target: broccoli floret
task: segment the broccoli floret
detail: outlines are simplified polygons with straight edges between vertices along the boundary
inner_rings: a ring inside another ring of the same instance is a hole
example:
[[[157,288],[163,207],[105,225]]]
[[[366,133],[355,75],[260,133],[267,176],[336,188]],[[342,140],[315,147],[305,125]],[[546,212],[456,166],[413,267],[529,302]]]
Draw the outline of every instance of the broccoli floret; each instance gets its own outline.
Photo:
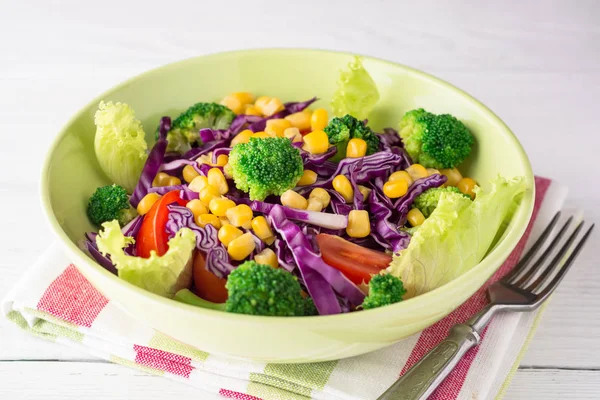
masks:
[[[406,292],[400,279],[390,274],[386,274],[384,275],[376,275],[372,277],[369,283],[369,295],[364,300],[362,305],[363,309],[370,309],[388,305],[402,301],[402,297]]]
[[[346,148],[349,140],[355,138],[363,139],[367,144],[367,155],[377,152],[379,147],[379,139],[369,127],[363,122],[348,114],[343,117],[337,117],[331,120],[324,130],[329,138],[329,142],[337,147],[337,153],[331,160],[338,161],[345,157],[346,153]]]
[[[90,219],[95,225],[99,226],[103,223],[117,219],[121,227],[124,226],[134,218],[138,213],[132,208],[129,202],[129,198],[125,189],[118,185],[114,184],[98,188],[90,198],[88,203],[87,212]]]
[[[229,274],[227,282],[228,298],[225,304],[226,311],[235,313],[270,316],[301,316],[305,314],[305,301],[301,294],[301,288],[296,278],[289,272],[280,268],[273,268],[266,265],[258,264],[254,261],[246,261]]]
[[[248,143],[241,143],[234,146],[229,155],[229,162],[225,170],[232,175],[237,188],[250,194],[250,200],[263,200],[269,195],[281,195],[287,190],[294,188],[303,174],[303,162],[298,149],[294,147],[288,138],[251,138]]]
[[[235,117],[235,113],[225,106],[215,103],[198,103],[190,107],[173,121],[171,129],[167,135],[168,145],[167,151],[173,151],[183,153],[191,148],[191,144],[200,142],[199,130],[203,128],[220,129],[227,129]],[[158,140],[158,130],[156,136]]]
[[[456,193],[465,197],[471,199],[469,195],[464,194],[456,187],[449,186],[445,187],[432,188],[427,190],[415,198],[413,205],[413,207],[419,209],[426,218],[429,217],[436,207],[439,201],[440,197],[443,193]]]
[[[448,114],[435,115],[422,109],[406,112],[400,123],[400,135],[403,140],[406,149],[413,161],[427,167],[440,169],[456,167],[469,156],[474,139],[470,132],[462,122]]]
[[[307,316],[312,316],[319,315],[318,310],[317,310],[313,300],[311,297],[306,297],[304,300],[304,315]]]

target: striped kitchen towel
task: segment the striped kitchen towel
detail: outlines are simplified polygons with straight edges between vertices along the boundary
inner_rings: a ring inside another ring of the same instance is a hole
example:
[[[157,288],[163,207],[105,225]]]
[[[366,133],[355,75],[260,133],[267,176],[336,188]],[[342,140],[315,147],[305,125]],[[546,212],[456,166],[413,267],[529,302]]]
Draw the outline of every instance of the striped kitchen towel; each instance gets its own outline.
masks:
[[[235,360],[210,354],[174,340],[141,323],[105,297],[88,282],[54,244],[18,283],[2,303],[2,311],[7,318],[23,329],[42,338],[76,347],[104,359],[181,381],[217,395],[243,400],[272,399],[375,399],[403,373],[446,336],[451,326],[466,320],[486,304],[485,285],[467,301],[444,319],[423,331],[387,348],[364,355],[342,360],[309,364],[267,364],[259,362]],[[481,345],[469,351],[454,370],[430,398],[437,399],[489,399],[501,397],[525,350],[540,317],[539,313],[511,313],[496,316],[484,332]],[[526,247],[561,207],[566,196],[566,189],[546,179],[536,178],[536,200],[532,219],[525,235],[507,260],[489,281],[497,280],[513,267]]]

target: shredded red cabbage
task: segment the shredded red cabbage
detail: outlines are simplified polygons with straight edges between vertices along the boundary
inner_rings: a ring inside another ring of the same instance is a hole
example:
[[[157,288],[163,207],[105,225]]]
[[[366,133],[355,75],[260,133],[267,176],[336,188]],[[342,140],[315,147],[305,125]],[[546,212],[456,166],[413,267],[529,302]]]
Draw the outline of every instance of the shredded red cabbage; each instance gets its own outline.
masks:
[[[355,178],[355,183],[360,184],[368,182],[378,177],[386,177],[393,172],[399,170],[408,168],[409,164],[409,160],[401,154],[396,154],[388,152],[380,152],[359,158],[345,158],[338,163],[336,169],[332,174],[328,174],[326,178],[318,179],[316,183],[304,188],[327,187],[332,187],[332,182],[336,175],[344,175],[348,177],[352,171],[356,171]]]
[[[279,264],[288,271],[293,272],[296,268],[296,264],[293,255],[284,240],[277,238],[273,244],[275,250],[276,256],[277,254]]]
[[[218,239],[218,232],[216,228],[209,224],[202,228],[195,224],[193,213],[186,207],[173,204],[168,205],[169,213],[166,230],[170,239],[182,228],[186,227],[192,230],[196,235],[196,248],[205,254],[206,262],[206,269],[220,278],[226,277],[235,267],[232,263],[226,249]]]
[[[399,134],[395,129],[391,128],[384,128],[383,133],[379,133],[375,134],[379,137],[379,147],[380,151],[390,151],[394,147],[398,147],[405,148],[401,138]]]
[[[239,204],[247,204],[253,211],[268,214],[276,207],[280,207],[287,218],[330,229],[345,229],[348,223],[347,214],[335,214],[304,210],[300,210],[287,207],[276,204],[242,198],[236,198],[232,196],[227,196]]]
[[[317,309],[321,315],[336,314],[342,311],[335,292],[349,300],[355,306],[361,305],[365,294],[340,272],[325,263],[298,226],[287,219],[282,206],[276,205],[269,214],[269,220],[274,229],[279,233],[289,248],[300,271],[307,289],[314,302]]]
[[[171,191],[175,190],[179,190],[179,191],[188,189],[186,185],[180,184],[182,185],[161,186],[155,187],[151,187],[148,191],[148,193],[157,193],[162,196]]]
[[[327,175],[329,171],[333,172],[338,164],[331,162],[323,169],[324,164],[326,164],[327,160],[333,156],[337,153],[337,149],[335,146],[331,146],[325,153],[314,155],[304,150],[300,149],[300,153],[304,164],[305,169],[309,169],[315,171],[319,175]],[[331,171],[332,165],[333,167],[333,171]],[[295,142],[297,143],[302,144],[301,142]]]
[[[196,147],[191,149],[183,155],[184,159],[194,160],[201,156],[210,152],[218,148],[227,147],[229,140],[227,139],[223,139],[204,143],[200,147]]]
[[[171,127],[171,121],[170,117],[162,117],[159,126],[159,137],[149,154],[136,187],[130,199],[130,203],[135,209],[141,200],[152,186],[152,182],[158,173],[163,162],[168,142],[166,138],[167,134]]]
[[[199,132],[200,137],[203,143],[210,142],[217,140],[231,139],[233,135],[230,129],[225,130],[221,130],[208,128],[202,128]]]

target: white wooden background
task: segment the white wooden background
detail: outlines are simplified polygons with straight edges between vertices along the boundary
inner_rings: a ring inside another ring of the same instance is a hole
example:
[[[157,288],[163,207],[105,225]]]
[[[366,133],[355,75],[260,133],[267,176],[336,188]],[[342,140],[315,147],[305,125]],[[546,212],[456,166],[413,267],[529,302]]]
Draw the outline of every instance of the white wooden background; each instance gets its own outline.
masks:
[[[362,53],[410,65],[443,78],[479,98],[507,122],[520,139],[531,158],[536,173],[570,185],[569,206],[583,207],[589,220],[600,220],[599,156],[600,144],[600,1],[452,1],[323,1],[309,0],[289,2],[196,0],[155,2],[115,0],[94,1],[0,0],[0,223],[0,298],[53,239],[42,221],[37,188],[42,159],[51,140],[70,115],[96,95],[128,77],[170,62],[207,53],[257,47],[314,47]],[[556,294],[506,398],[510,399],[600,399],[600,266],[594,254],[600,247],[598,232]],[[0,399],[98,399],[104,396],[117,399],[207,398],[194,389],[94,359],[82,353],[27,337],[2,320],[0,324]]]

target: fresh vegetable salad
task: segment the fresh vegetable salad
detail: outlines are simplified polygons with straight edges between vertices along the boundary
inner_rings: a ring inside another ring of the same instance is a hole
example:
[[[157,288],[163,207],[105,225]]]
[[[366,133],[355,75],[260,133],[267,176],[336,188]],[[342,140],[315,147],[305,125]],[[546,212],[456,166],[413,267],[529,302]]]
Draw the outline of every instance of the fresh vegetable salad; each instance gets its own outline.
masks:
[[[499,177],[481,189],[473,178],[461,174],[460,165],[470,154],[475,140],[466,125],[452,115],[433,113],[421,108],[406,112],[396,126],[377,132],[370,127],[367,117],[379,100],[378,88],[358,57],[342,72],[330,108],[334,114],[330,115],[317,98],[296,102],[245,92],[228,94],[219,102],[195,103],[181,114],[161,118],[152,148],[146,143],[144,130],[129,104],[102,102],[95,116],[95,150],[99,164],[113,184],[98,188],[89,198],[87,214],[100,231],[85,234],[85,248],[96,261],[118,277],[158,295],[201,307],[236,313],[271,316],[329,315],[385,306],[427,292],[455,278],[476,265],[494,243],[525,189],[524,179]]]

